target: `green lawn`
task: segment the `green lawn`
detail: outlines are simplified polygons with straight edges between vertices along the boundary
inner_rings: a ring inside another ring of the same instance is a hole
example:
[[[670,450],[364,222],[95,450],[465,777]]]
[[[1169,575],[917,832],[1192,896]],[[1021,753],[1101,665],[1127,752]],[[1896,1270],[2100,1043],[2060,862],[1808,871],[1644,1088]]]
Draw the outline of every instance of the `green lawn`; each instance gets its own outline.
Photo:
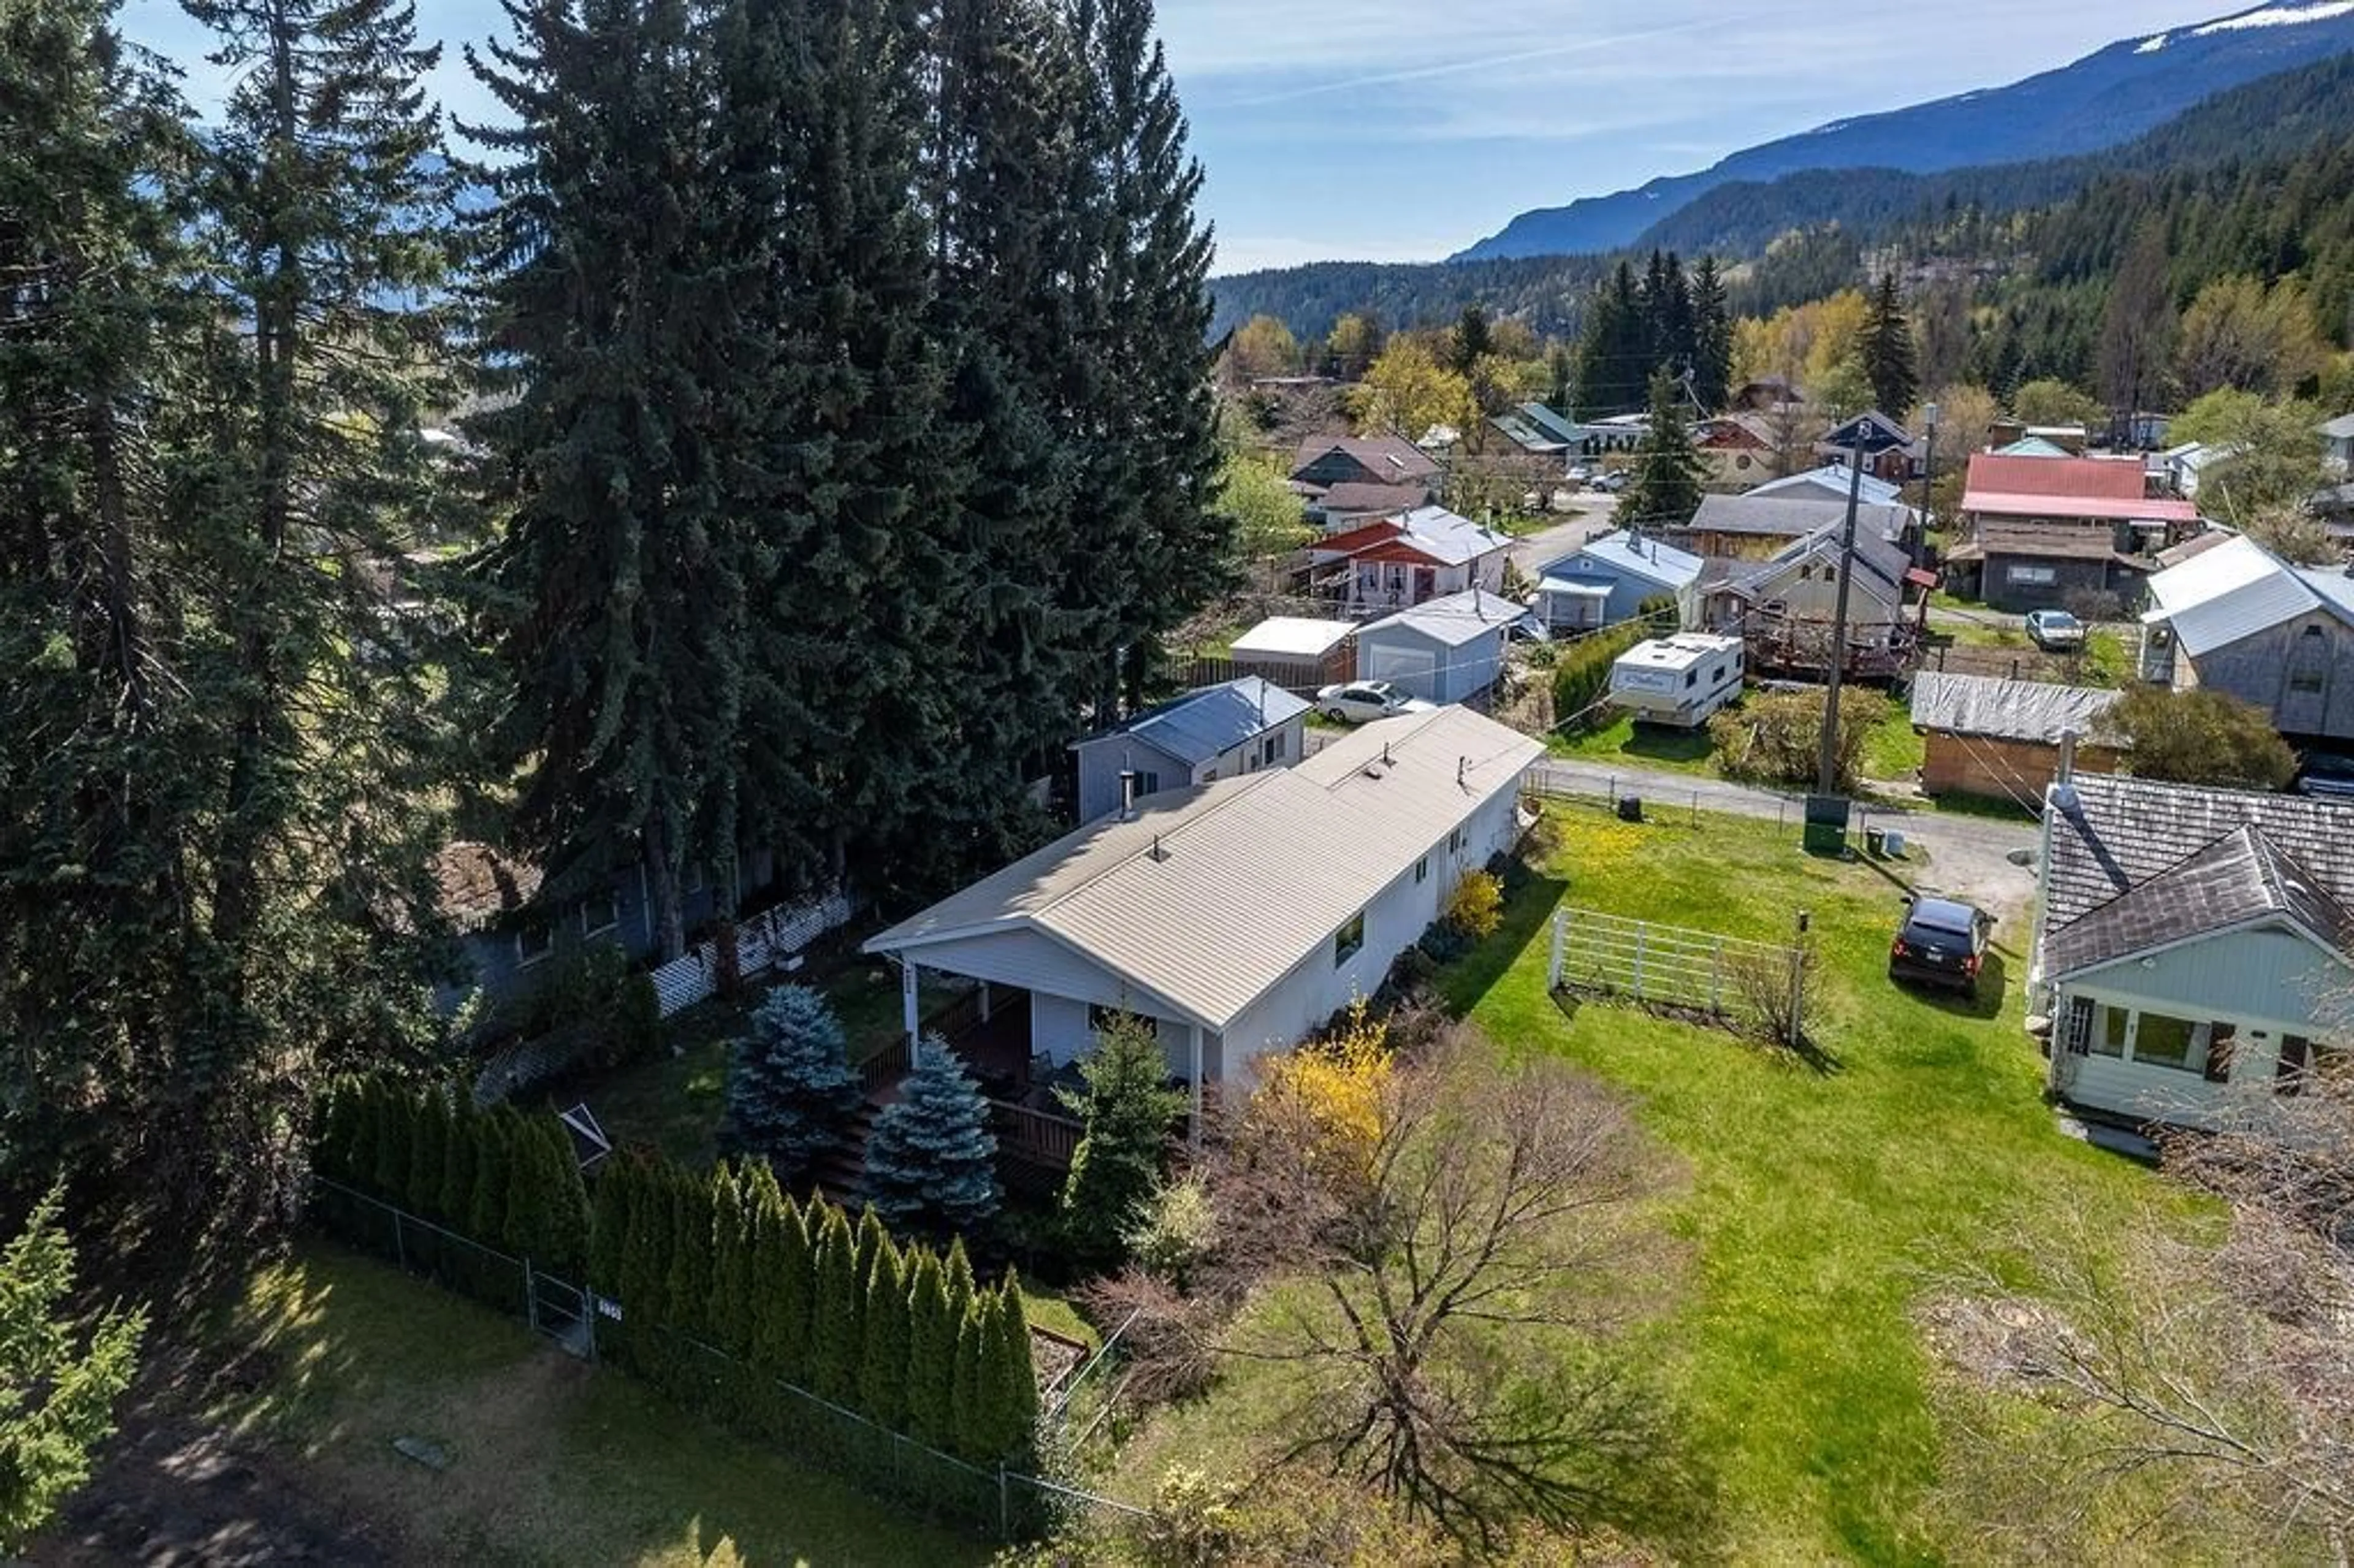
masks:
[[[253,1351],[263,1374],[207,1414],[299,1462],[306,1486],[406,1537],[404,1557],[418,1562],[534,1564],[982,1564],[991,1555],[986,1544],[926,1526],[784,1454],[769,1452],[691,1417],[620,1373],[587,1367],[517,1325],[370,1261],[320,1245],[260,1272],[216,1336],[228,1351]],[[390,1445],[398,1437],[419,1437],[442,1448],[452,1462],[438,1474],[397,1453]]]
[[[1556,733],[1546,739],[1550,752],[1558,757],[1633,769],[1672,772],[1700,777],[1723,778],[1706,727],[1691,731],[1639,724],[1624,713],[1609,725],[1566,736]],[[1908,779],[1922,767],[1926,741],[1914,731],[1906,705],[1892,700],[1866,737],[1861,767],[1867,779]]]
[[[1724,818],[1636,825],[1568,807],[1551,878],[1533,879],[1509,907],[1506,928],[1443,978],[1447,996],[1508,1053],[1549,1053],[1578,1063],[1636,1096],[1644,1123],[1689,1164],[1690,1181],[1669,1222],[1694,1251],[1691,1286],[1659,1334],[1659,1355],[1691,1404],[1696,1436],[1719,1477],[1725,1561],[1924,1563],[1970,1558],[1970,1541],[1951,1536],[1929,1497],[1946,1440],[1930,1406],[1929,1367],[1907,1311],[1924,1270],[1943,1259],[1986,1254],[2008,1228],[2058,1213],[2120,1216],[2153,1185],[2148,1172],[2062,1136],[2040,1097],[2040,1059],[2019,1026],[2025,922],[1997,931],[1996,994],[1978,1005],[1895,990],[1882,970],[1902,891],[1879,867],[1804,857],[1788,832]],[[1546,918],[1560,901],[1761,939],[1787,940],[1798,909],[1808,910],[1821,957],[1814,1033],[1829,1063],[1819,1071],[1725,1034],[1614,1006],[1559,1001],[1545,991]],[[1134,1449],[1136,1467],[1216,1454],[1223,1434],[1246,1429],[1272,1396],[1259,1377],[1233,1372],[1215,1394],[1149,1427]],[[1131,1468],[1123,1485],[1150,1486]]]

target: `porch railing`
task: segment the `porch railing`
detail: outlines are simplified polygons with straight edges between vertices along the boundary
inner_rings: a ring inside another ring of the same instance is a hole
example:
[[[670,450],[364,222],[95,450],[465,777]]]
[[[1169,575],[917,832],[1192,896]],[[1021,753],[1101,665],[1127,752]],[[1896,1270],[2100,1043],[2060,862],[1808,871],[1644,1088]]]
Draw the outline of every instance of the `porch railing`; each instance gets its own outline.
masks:
[[[991,1100],[992,1126],[1002,1154],[1051,1169],[1066,1170],[1070,1166],[1085,1128],[1071,1118],[1003,1101]]]

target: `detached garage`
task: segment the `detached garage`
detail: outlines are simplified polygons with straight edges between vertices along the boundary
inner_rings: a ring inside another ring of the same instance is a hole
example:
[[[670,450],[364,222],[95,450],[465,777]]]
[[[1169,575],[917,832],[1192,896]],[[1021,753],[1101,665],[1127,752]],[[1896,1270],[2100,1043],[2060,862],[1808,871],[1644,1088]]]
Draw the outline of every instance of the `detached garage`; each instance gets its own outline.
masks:
[[[1368,681],[1385,681],[1412,696],[1440,704],[1461,703],[1490,688],[1500,675],[1510,625],[1526,613],[1522,607],[1480,588],[1429,601],[1368,625],[1357,633],[1359,679]]]

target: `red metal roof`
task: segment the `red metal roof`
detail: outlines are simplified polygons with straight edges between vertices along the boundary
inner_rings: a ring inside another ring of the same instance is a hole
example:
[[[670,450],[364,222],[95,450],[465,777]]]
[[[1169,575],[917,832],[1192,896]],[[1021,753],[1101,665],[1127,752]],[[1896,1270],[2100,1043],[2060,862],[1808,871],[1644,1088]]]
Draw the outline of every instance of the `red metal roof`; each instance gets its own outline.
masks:
[[[2017,517],[2062,520],[2179,522],[2196,523],[2200,515],[2195,503],[2187,501],[2079,496],[2048,493],[2012,493],[1973,491],[1965,495],[1963,511],[1984,517]],[[2060,460],[2021,460],[2052,464]]]
[[[1981,492],[1999,494],[2138,501],[2146,495],[2147,477],[2141,461],[2083,458],[2012,457],[1980,451],[1970,458],[1967,489],[1972,496]]]

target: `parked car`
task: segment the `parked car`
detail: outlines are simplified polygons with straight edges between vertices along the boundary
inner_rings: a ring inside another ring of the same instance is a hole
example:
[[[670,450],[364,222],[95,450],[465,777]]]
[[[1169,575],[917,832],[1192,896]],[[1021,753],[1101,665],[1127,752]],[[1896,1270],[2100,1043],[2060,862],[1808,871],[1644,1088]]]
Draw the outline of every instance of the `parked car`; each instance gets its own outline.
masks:
[[[1541,616],[1532,610],[1514,619],[1507,627],[1507,638],[1511,641],[1534,644],[1552,642],[1553,636]]]
[[[1615,493],[1623,490],[1628,482],[1627,473],[1623,471],[1614,471],[1598,475],[1592,482],[1592,487],[1607,493]]]
[[[1408,696],[1385,680],[1329,685],[1318,691],[1317,709],[1334,721],[1355,723],[1370,722],[1412,713],[1433,711],[1435,704]]]
[[[2354,798],[2354,758],[2318,753],[2307,753],[2302,759],[2301,768],[2294,786],[2297,792],[2309,796],[2338,798]]]
[[[1591,469],[1584,464],[1572,465],[1567,471],[1566,477],[1572,482],[1582,484],[1590,482],[1594,476]]]
[[[1975,998],[1994,918],[1968,903],[1926,894],[1914,898],[1890,949],[1888,974],[1893,980],[1911,980],[1956,990]]]
[[[2084,623],[2068,611],[2058,609],[2042,609],[2030,612],[2025,618],[2025,629],[2031,641],[2039,647],[2050,652],[2074,652],[2083,649],[2086,639],[2086,629]]]

